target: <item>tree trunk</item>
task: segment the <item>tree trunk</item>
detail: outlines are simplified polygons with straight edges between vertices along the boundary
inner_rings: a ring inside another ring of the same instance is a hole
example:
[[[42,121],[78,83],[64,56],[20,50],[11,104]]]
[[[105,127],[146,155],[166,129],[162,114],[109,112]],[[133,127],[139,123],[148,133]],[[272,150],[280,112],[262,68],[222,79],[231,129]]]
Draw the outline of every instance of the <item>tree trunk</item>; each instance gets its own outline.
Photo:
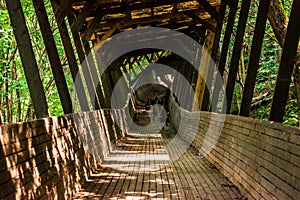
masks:
[[[270,6],[269,9],[268,18],[272,27],[277,40],[280,46],[283,48],[287,30],[288,22],[288,17],[283,7],[282,1],[278,0],[271,0]],[[300,68],[299,70],[300,62],[300,56],[298,55],[296,59],[295,64],[295,69],[293,75],[293,79],[295,90],[296,91],[298,108],[300,108]],[[298,54],[300,53],[300,48],[298,48]]]
[[[280,46],[283,47],[287,29],[288,21],[288,17],[286,13],[280,0],[271,0],[268,14],[268,18],[270,23],[272,27],[277,40]]]

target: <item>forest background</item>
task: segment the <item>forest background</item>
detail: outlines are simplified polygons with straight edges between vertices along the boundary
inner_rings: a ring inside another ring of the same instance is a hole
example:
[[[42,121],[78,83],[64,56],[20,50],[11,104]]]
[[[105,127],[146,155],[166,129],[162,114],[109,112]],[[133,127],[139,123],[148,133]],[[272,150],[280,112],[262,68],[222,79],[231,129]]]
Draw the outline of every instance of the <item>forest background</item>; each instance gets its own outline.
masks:
[[[28,89],[17,46],[10,23],[8,12],[4,0],[0,0],[0,104],[0,112],[3,123],[12,123],[31,120],[35,118],[35,116]],[[251,107],[251,117],[267,120],[269,115],[275,86],[276,78],[280,61],[292,0],[271,0],[267,24],[260,61],[254,96]],[[32,41],[35,54],[38,64],[46,95],[48,101],[49,111],[52,116],[63,115],[63,110],[58,96],[58,92],[54,82],[47,53],[42,39],[40,30],[34,8],[30,0],[21,0],[27,24]],[[240,64],[236,81],[232,108],[231,113],[238,114],[241,101],[250,53],[256,18],[259,0],[252,0],[244,40],[243,48],[241,53]],[[299,68],[300,62],[300,58],[298,55],[293,76],[293,81],[291,85],[284,123],[295,126],[299,126],[300,112],[300,72]],[[53,13],[50,1],[46,0],[45,3],[52,30],[65,74],[68,86],[71,92],[73,86],[71,74],[69,71],[68,64]],[[231,44],[228,56],[230,57],[235,35],[238,19],[236,18],[235,25],[235,29],[232,35]],[[224,76],[227,76],[229,63],[227,63],[227,69]],[[239,7],[242,1],[239,0]],[[225,22],[224,31],[226,26]]]

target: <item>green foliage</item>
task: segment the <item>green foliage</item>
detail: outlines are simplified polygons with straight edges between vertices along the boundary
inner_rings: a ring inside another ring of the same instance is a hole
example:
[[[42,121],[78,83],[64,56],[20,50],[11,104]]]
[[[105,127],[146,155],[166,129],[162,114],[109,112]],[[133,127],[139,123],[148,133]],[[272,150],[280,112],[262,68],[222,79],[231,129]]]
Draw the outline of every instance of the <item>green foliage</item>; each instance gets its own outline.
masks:
[[[13,122],[30,120],[34,118],[34,113],[27,84],[22,66],[21,60],[18,52],[16,43],[10,23],[8,12],[5,7],[5,4],[1,4],[0,9],[0,91],[0,112],[2,113],[4,122],[9,123]],[[41,78],[44,86],[46,96],[48,103],[49,111],[51,115],[63,115],[63,110],[60,101],[57,89],[53,80],[53,76],[49,61],[40,30],[34,8],[31,0],[21,0],[23,11],[26,19],[26,23],[32,42],[33,48],[39,69]],[[51,3],[50,1],[45,1],[48,17],[54,36],[56,44],[64,69],[68,86],[71,92],[72,86],[72,78],[68,69],[64,51],[58,29],[53,14]]]
[[[258,98],[263,95],[267,94],[261,101],[260,106],[256,107],[251,113],[251,117],[253,117],[268,120],[271,107],[271,99],[273,95],[276,82],[276,78],[280,61],[282,50],[276,39],[273,29],[268,20],[267,23],[264,37],[261,55],[254,93],[254,98]],[[249,14],[245,33],[244,37],[244,41],[242,53],[243,57],[242,61],[240,62],[241,68],[244,64],[245,68],[245,73],[247,72],[248,64],[250,57],[253,36],[255,28],[257,12],[259,1],[255,0],[256,1],[252,1]],[[300,117],[298,105],[297,104],[295,90],[292,83],[291,87],[290,96],[286,110],[286,114],[285,118],[284,123],[295,126],[295,125],[299,125],[299,117]],[[236,114],[239,112],[238,110],[241,103],[242,94],[243,90],[236,84],[235,90],[234,92],[233,103],[231,112]],[[234,38],[236,31],[238,20],[236,17],[234,33],[231,41],[228,60],[230,61],[231,53],[233,46],[234,42]],[[290,11],[291,2],[285,0],[284,8],[288,16]],[[239,73],[238,77],[246,76],[239,69]],[[239,1],[239,5],[241,5],[241,1]],[[242,80],[243,85],[245,80]]]

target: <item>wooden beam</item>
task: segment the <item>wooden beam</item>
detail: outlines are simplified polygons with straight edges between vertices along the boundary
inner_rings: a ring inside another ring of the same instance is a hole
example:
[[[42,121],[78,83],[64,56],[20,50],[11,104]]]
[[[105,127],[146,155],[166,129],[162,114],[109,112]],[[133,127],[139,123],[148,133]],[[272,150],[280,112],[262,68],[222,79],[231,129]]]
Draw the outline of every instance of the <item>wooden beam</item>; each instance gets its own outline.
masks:
[[[104,36],[98,41],[97,40],[97,44],[93,45],[95,46],[93,47],[96,52],[100,47],[101,47],[102,43],[110,37],[115,31],[119,26],[120,24],[121,23],[117,22],[115,23],[114,23],[110,29],[111,30],[108,30]]]
[[[201,57],[199,70],[196,84],[194,100],[193,101],[192,111],[198,111],[202,109],[202,105],[204,97],[206,85],[207,77],[209,70],[211,58],[210,56],[211,56],[215,34],[212,32],[208,30],[206,36],[205,42],[202,51]]]
[[[89,96],[90,102],[93,102],[94,100],[94,95],[93,97],[94,89],[94,88],[90,72],[88,64],[88,61],[86,61],[86,64],[81,66],[81,67],[83,74],[84,79],[86,84]],[[78,32],[72,32],[74,43],[76,48],[80,63],[82,64],[84,63],[86,58],[85,55],[84,48],[83,50],[81,39],[80,41],[80,36]],[[68,20],[71,25],[74,21],[74,19],[72,16],[68,16]]]
[[[297,49],[299,44],[300,28],[299,30],[300,24],[300,0],[294,0],[293,3],[287,31],[286,37],[282,54],[282,57],[279,69],[277,78],[275,91],[272,104],[270,115],[269,119],[272,121],[283,122],[283,118],[285,114],[285,109],[287,101],[289,94],[289,89],[292,75],[295,63],[297,53]]]
[[[221,78],[223,78],[224,70],[225,72],[225,67],[227,59],[228,51],[230,43],[234,25],[235,22],[236,10],[232,9],[230,9],[226,28],[222,46],[221,51],[220,58],[218,66],[218,68]],[[209,109],[213,112],[216,112],[218,99],[219,99],[219,93],[223,85],[222,80],[216,79],[216,81],[214,85],[214,89],[213,92],[211,109]]]
[[[59,25],[64,22],[65,18],[69,13],[71,11],[71,7],[75,0],[71,0],[57,1],[59,2],[52,0],[50,1],[53,3],[59,3],[57,2],[61,3],[59,5],[55,7],[54,11],[56,18],[56,20],[58,24]]]
[[[231,10],[236,11],[237,11],[238,1],[236,0],[224,0],[225,3],[229,6]]]
[[[74,85],[76,89],[77,95],[82,111],[88,111],[90,110],[88,104],[88,103],[83,85],[82,81],[82,77],[80,76],[79,69],[77,63],[77,62],[73,48],[69,34],[65,21],[64,21],[57,25],[59,26],[58,27],[64,48],[68,62],[69,67],[72,77]],[[55,11],[59,5],[56,2],[52,1],[52,6]],[[56,20],[58,20],[58,17],[56,17]]]
[[[180,3],[189,2],[192,0],[161,0],[159,1],[152,1],[143,3],[127,5],[126,7],[119,6],[119,7],[104,8],[104,7],[98,9],[94,11],[92,11],[91,16],[96,16],[99,10],[101,9],[104,15],[109,14],[117,14],[122,13],[131,12],[135,10],[148,9],[146,8],[157,7],[167,5],[171,5],[175,3]],[[220,4],[216,3],[212,5],[210,3],[210,5],[214,10],[215,8],[213,7],[220,6],[218,5]],[[206,10],[205,8],[201,10]]]
[[[216,27],[214,26],[206,20],[205,19],[201,19],[195,12],[191,11],[187,11],[185,12],[187,16],[191,17],[196,23],[201,24],[205,27],[213,32],[217,31],[216,30]]]
[[[101,22],[104,15],[100,12],[99,13],[99,14],[95,16],[95,17],[92,21],[88,27],[85,31],[82,37],[83,45],[87,45],[86,44],[90,39],[92,35],[99,26],[100,22]]]
[[[90,16],[92,12],[91,7],[93,6],[92,1],[87,1],[87,2],[84,6],[81,12],[77,15],[75,20],[72,20],[71,29],[73,33],[78,32],[84,27],[85,19]],[[98,13],[94,14],[97,15],[97,14]]]
[[[125,6],[119,5],[121,6],[116,6],[108,8],[99,7],[99,8],[95,10],[96,11],[91,10],[92,5],[92,1],[88,1],[81,12],[76,16],[76,20],[74,22],[71,27],[73,32],[77,32],[81,30],[83,27],[85,20],[87,17],[96,16],[100,13],[104,14],[102,15],[111,14],[126,13],[130,12],[134,10],[146,9],[147,8],[160,6],[165,5],[170,5],[174,3],[178,3],[187,2],[191,0],[160,0],[160,1],[140,3],[138,4],[133,4]]]
[[[218,22],[216,23],[220,23],[222,20],[222,18],[218,11],[217,12],[216,8],[211,5],[208,1],[204,0],[197,0],[199,4],[201,4],[203,7],[211,16],[213,18]]]
[[[53,36],[53,34],[49,23],[48,18],[43,0],[32,0],[37,16],[45,46],[48,54],[51,67],[54,78],[58,91],[61,103],[65,114],[70,113],[72,113],[72,103],[70,95],[62,67],[61,63],[55,43]]]
[[[205,97],[202,103],[202,109],[203,111],[207,111],[211,108],[209,108],[210,104],[210,96],[212,96],[212,86],[213,82],[214,74],[217,69],[216,68],[216,64],[218,64],[217,57],[218,52],[219,48],[219,44],[222,30],[223,26],[223,23],[225,15],[226,9],[226,5],[224,2],[224,0],[222,0],[221,3],[220,10],[219,8],[219,13],[221,17],[221,21],[217,22],[215,34],[213,42],[213,44],[209,66],[208,74],[206,80],[206,88],[204,93],[204,97]]]
[[[151,17],[145,17],[133,19],[130,19],[130,20],[125,17],[121,18],[116,18],[112,20],[111,21],[100,25],[96,31],[97,32],[101,31],[102,29],[107,27],[111,27],[114,23],[119,22],[120,24],[123,28],[130,27],[134,25],[145,24],[143,25],[147,24],[151,25],[151,23],[160,21],[168,19],[174,19],[185,18],[185,16],[188,16],[192,18],[195,17],[195,22],[198,23],[203,24],[203,26],[208,25],[209,27],[207,28],[211,28],[213,32],[215,29],[211,24],[208,18],[203,18],[203,19],[198,16],[197,13],[199,13],[204,10],[200,8],[201,9],[196,9],[174,13],[170,13],[159,15],[158,15]]]
[[[26,23],[20,0],[6,0],[6,4],[11,22],[11,26],[13,27],[14,34],[17,42],[18,48],[21,58],[22,64],[29,89],[30,95],[33,105],[36,117],[39,118],[47,117],[49,116],[47,103],[44,90],[38,68],[36,60],[34,54],[32,45],[26,24]]]
[[[243,0],[242,3],[239,19],[234,45],[232,55],[229,71],[228,79],[226,87],[226,101],[224,101],[223,105],[223,109],[222,111],[227,113],[228,115],[230,112],[235,83],[238,69],[239,63],[242,47],[244,34],[250,7],[251,0]]]
[[[269,7],[270,4],[270,0],[260,0],[255,28],[252,44],[250,58],[248,66],[247,75],[245,82],[242,100],[240,112],[241,117],[242,116],[246,116],[248,117],[250,113],[251,105],[255,85],[257,73],[259,67],[259,63],[260,59],[262,46],[265,30]]]

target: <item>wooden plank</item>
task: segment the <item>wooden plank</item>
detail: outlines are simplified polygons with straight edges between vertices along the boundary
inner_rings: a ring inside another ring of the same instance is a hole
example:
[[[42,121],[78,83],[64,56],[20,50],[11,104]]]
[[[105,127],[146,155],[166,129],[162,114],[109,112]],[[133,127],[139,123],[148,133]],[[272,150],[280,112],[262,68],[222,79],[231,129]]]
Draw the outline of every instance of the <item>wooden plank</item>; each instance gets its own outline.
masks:
[[[37,16],[41,31],[45,46],[48,54],[51,67],[53,75],[58,91],[61,103],[65,114],[72,113],[72,103],[70,95],[62,67],[61,63],[55,43],[52,31],[49,23],[47,14],[43,0],[32,0]]]
[[[201,4],[203,7],[211,16],[213,18],[218,22],[216,23],[220,23],[222,22],[222,18],[218,11],[217,12],[216,8],[211,5],[208,1],[204,0],[197,0],[199,4]]]
[[[206,20],[205,19],[201,19],[195,12],[189,11],[187,12],[185,12],[187,16],[191,17],[196,23],[201,24],[205,27],[213,32],[217,31],[216,30],[215,26],[214,26]]]
[[[97,42],[94,46],[93,48],[95,52],[96,51],[101,47],[102,43],[110,37],[115,31],[119,26],[120,24],[121,23],[117,22],[115,23],[111,26],[110,30],[108,30],[104,36],[98,41]]]
[[[91,9],[92,5],[92,1],[87,1],[87,2],[84,6],[84,7],[81,12],[77,15],[75,20],[72,20],[71,27],[72,32],[78,32],[83,28],[85,21],[85,19],[91,15],[92,11]]]
[[[81,66],[83,74],[84,79],[86,84],[90,100],[92,102],[94,101],[93,92],[93,85],[92,80],[89,69],[88,64],[88,62],[86,62],[86,64]],[[76,48],[80,63],[83,64],[85,60],[85,55],[80,38],[78,32],[72,32],[72,34],[74,42]],[[68,20],[71,25],[74,21],[73,17],[69,16],[68,15]]]
[[[241,117],[242,116],[249,116],[254,89],[258,70],[262,46],[265,30],[266,24],[270,2],[270,0],[260,0],[255,28],[252,44],[251,49],[250,59],[249,61],[246,80],[245,81],[243,94],[240,112]]]
[[[100,12],[99,13],[99,14],[95,16],[95,17],[92,21],[88,28],[85,31],[82,37],[83,44],[86,45],[86,44],[90,39],[92,35],[99,26],[100,23],[104,15]]]
[[[38,68],[36,60],[34,54],[32,45],[26,24],[25,19],[20,0],[6,0],[6,4],[11,22],[11,26],[13,27],[14,34],[18,45],[18,49],[21,57],[22,64],[27,82],[35,113],[37,118],[41,118],[49,116],[47,103],[44,90]]]
[[[58,27],[61,37],[64,48],[68,62],[69,67],[72,77],[74,85],[75,84],[77,95],[82,111],[88,111],[90,110],[88,104],[85,92],[82,81],[82,77],[80,76],[79,69],[77,63],[77,62],[71,41],[68,31],[65,21],[61,22],[63,23],[58,23]],[[58,8],[58,4],[52,1],[52,6],[54,11]],[[57,22],[58,21],[58,17],[56,17]]]
[[[54,11],[56,18],[56,20],[58,24],[59,25],[63,23],[64,23],[65,18],[71,10],[71,7],[75,0],[65,0],[63,1],[59,1],[60,3],[60,5],[56,7],[55,7]],[[55,3],[58,1],[53,1],[53,0],[50,2]]]
[[[221,3],[220,10],[219,8],[219,13],[221,17],[221,21],[218,21],[216,26],[217,26],[215,33],[212,50],[210,63],[209,64],[209,69],[206,81],[206,87],[204,94],[205,99],[204,97],[202,104],[202,109],[203,111],[207,111],[209,110],[210,102],[210,96],[212,96],[212,87],[214,75],[216,68],[216,64],[218,64],[217,57],[218,52],[219,48],[219,44],[222,30],[224,18],[225,17],[226,5],[224,2],[224,0],[222,0]]]
[[[122,6],[118,7],[104,8],[103,10],[104,14],[115,14],[119,13],[130,12],[135,10],[139,10],[153,7],[157,7],[165,5],[171,5],[175,3],[180,3],[189,2],[192,0],[161,0],[157,1],[150,1],[136,4],[132,4],[128,5],[125,7]],[[97,9],[94,13],[93,11],[93,16],[95,16],[98,11]]]
[[[272,104],[270,115],[269,119],[272,121],[283,122],[283,118],[285,113],[285,109],[287,102],[292,73],[294,68],[298,45],[299,45],[300,28],[300,0],[294,0],[289,21],[285,42],[282,54],[282,57],[279,69],[277,78],[275,91]]]
[[[209,30],[207,31],[206,40],[203,47],[202,52],[200,64],[201,67],[199,69],[197,81],[196,83],[195,94],[193,102],[192,111],[196,111],[201,110],[202,104],[204,97],[205,90],[206,86],[206,82],[209,69],[210,61],[211,60],[210,56],[212,52],[213,42],[215,34]]]
[[[238,2],[237,0],[224,0],[225,3],[229,6],[231,10],[236,11],[237,10]]]
[[[236,10],[230,9],[226,28],[222,46],[221,51],[220,58],[218,66],[218,69],[221,77],[223,78],[224,70],[225,72],[225,67],[227,59],[228,51],[230,43],[234,25],[236,13]],[[209,109],[213,112],[216,112],[218,99],[219,99],[219,93],[221,89],[222,85],[222,81],[217,79],[214,85],[214,89],[213,92],[211,109]]]
[[[132,27],[132,26],[141,24],[145,25],[149,25],[154,22],[157,22],[168,19],[178,19],[183,17],[187,15],[192,18],[196,23],[203,24],[203,26],[208,26],[212,31],[216,31],[215,30],[211,24],[209,18],[202,19],[202,18],[196,15],[196,14],[205,11],[201,8],[197,9],[195,9],[187,11],[183,11],[175,13],[170,13],[158,15],[151,17],[145,17],[133,19],[127,19],[127,17],[117,18],[114,19],[109,22],[101,24],[95,32],[98,32],[105,28],[110,27],[116,22],[120,22],[120,24],[123,28]]]
[[[93,87],[92,87],[95,92],[95,96],[96,95],[93,101],[92,102],[94,106],[95,104],[95,109],[98,109],[100,104],[100,99],[102,99],[102,96],[99,90],[97,92],[97,86],[98,88],[100,83],[101,83],[98,75],[97,64],[97,60],[94,59],[94,54],[93,56],[89,54],[93,54],[93,52],[91,50],[89,43],[85,44],[87,45],[83,45],[85,51],[86,59],[87,59],[86,62],[88,63],[88,67],[90,75],[91,75],[92,83]]]
[[[231,106],[232,102],[234,88],[238,69],[239,63],[242,47],[244,34],[248,16],[250,5],[251,0],[243,0],[242,3],[239,20],[235,39],[232,55],[229,72],[228,79],[226,87],[226,101],[224,101],[223,106],[223,112],[230,113]]]

